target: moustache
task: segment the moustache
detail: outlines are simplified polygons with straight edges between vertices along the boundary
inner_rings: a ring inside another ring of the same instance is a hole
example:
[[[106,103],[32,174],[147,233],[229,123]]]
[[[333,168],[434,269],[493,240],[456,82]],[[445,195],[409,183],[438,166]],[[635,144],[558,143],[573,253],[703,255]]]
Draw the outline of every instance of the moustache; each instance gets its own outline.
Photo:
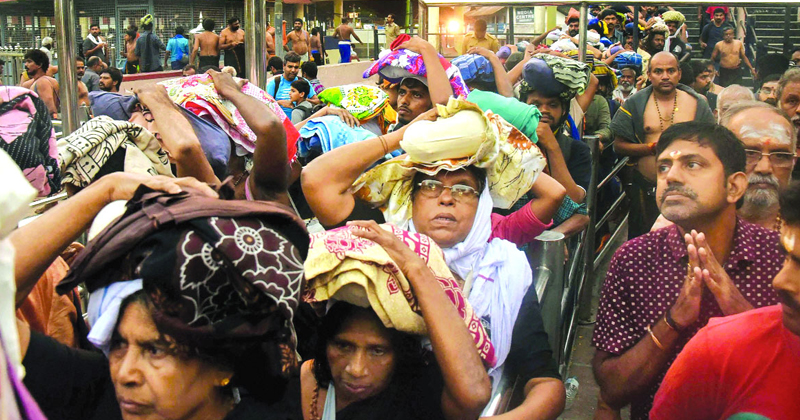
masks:
[[[752,173],[748,178],[748,182],[750,185],[757,184],[767,184],[777,189],[779,188],[779,183],[777,179],[774,175],[765,175],[756,173]]]
[[[783,290],[776,290],[777,293],[782,304],[788,306],[796,312],[800,313],[800,302],[796,301],[789,293]]]
[[[662,194],[660,201],[662,205],[665,200],[667,194],[671,192],[676,192],[685,196],[691,199],[697,199],[697,195],[694,191],[689,188],[682,185],[669,185]]]

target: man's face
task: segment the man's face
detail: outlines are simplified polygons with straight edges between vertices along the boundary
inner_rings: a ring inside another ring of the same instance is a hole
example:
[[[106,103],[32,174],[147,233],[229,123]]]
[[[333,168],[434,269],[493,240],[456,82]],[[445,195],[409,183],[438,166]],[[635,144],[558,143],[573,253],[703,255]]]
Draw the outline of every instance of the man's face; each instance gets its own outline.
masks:
[[[666,24],[668,28],[670,36],[672,36],[675,34],[679,27],[677,22],[667,22]]]
[[[789,184],[795,160],[795,150],[792,137],[792,126],[786,119],[767,109],[755,108],[738,113],[729,123],[728,127],[743,143],[747,154],[746,172],[748,179],[748,186],[744,196],[745,204],[753,208],[766,210],[777,204],[779,192]]]
[[[188,68],[190,69],[183,70],[182,75],[185,76],[191,76],[196,74],[196,70],[193,68]]]
[[[302,29],[302,23],[300,22],[294,22],[294,30],[297,31],[301,31]]]
[[[485,24],[479,23],[475,25],[475,34],[477,38],[481,39],[485,38],[487,30],[487,28]]]
[[[711,86],[712,74],[711,72],[705,71],[695,77],[695,81],[693,86],[692,86],[695,91],[701,94],[705,94]]]
[[[710,221],[728,206],[734,204],[739,198],[728,193],[728,182],[722,163],[710,147],[700,146],[697,142],[678,140],[671,143],[657,158],[657,181],[656,198],[659,209],[666,219],[686,229],[690,229],[702,222]]]
[[[231,30],[234,31],[238,31],[240,27],[240,21],[237,20],[237,21],[232,22],[230,25]]]
[[[579,21],[572,21],[568,26],[568,31],[570,36],[574,37],[578,35],[580,24],[579,26]]]
[[[26,71],[29,75],[36,74],[41,68],[41,66],[35,63],[33,60],[29,59],[25,59],[24,62],[24,66]]]
[[[114,87],[114,82],[109,73],[104,73],[100,75],[98,86],[101,90],[108,92],[115,90]]]
[[[734,31],[731,29],[726,29],[723,33],[723,41],[726,42],[732,42],[734,38]]]
[[[609,15],[602,19],[606,24],[608,28],[609,31],[613,31],[617,22],[617,17],[614,15]]]
[[[774,106],[777,106],[777,92],[778,82],[776,81],[764,82],[759,90],[757,97],[759,101],[767,103]]]
[[[91,28],[90,27],[90,32],[93,36],[97,36],[100,34],[100,30],[99,27],[95,26]]]
[[[665,38],[663,34],[654,34],[651,43],[652,41],[652,47],[653,47],[655,51],[662,51],[664,48],[665,42]]]
[[[681,72],[676,59],[671,55],[665,55],[667,54],[663,55],[654,56],[650,64],[648,71],[649,78],[653,85],[653,89],[658,92],[663,94],[667,94],[674,91],[681,78]]]
[[[792,53],[791,60],[796,66],[800,66],[800,51],[794,51],[796,52]]]
[[[284,77],[286,80],[293,81],[297,76],[299,72],[300,68],[300,64],[298,61],[297,63],[291,62],[286,62],[284,65]]]
[[[795,127],[800,128],[800,81],[796,82],[791,82],[786,85],[782,91],[779,101],[780,106],[790,117]]]
[[[429,110],[433,107],[428,88],[421,83],[416,83],[412,85],[403,82],[398,89],[397,101],[398,109],[398,120],[402,123],[407,124],[423,113]]]
[[[625,38],[625,43],[624,48],[628,50],[634,51],[633,44],[633,36],[631,35],[626,35]]]
[[[716,25],[720,25],[724,20],[725,19],[725,15],[723,11],[719,10],[714,12],[714,21]]]
[[[555,132],[563,115],[564,111],[560,98],[556,97],[547,97],[536,91],[534,91],[528,95],[527,104],[536,106],[542,114],[540,121],[549,125],[551,129]]]
[[[391,24],[394,23],[394,20],[392,16],[387,16],[386,19],[385,18],[387,24]]]
[[[621,76],[619,80],[619,85],[623,92],[630,92],[635,84],[635,71],[628,69],[622,71]]]
[[[772,284],[780,300],[783,314],[783,321],[784,327],[794,334],[800,337],[800,226],[791,224],[785,224],[781,229],[781,245],[786,250],[787,256],[782,269],[773,279]]]
[[[85,63],[82,61],[78,60],[77,62],[76,69],[76,74],[79,80],[84,76],[86,67],[85,68]]]

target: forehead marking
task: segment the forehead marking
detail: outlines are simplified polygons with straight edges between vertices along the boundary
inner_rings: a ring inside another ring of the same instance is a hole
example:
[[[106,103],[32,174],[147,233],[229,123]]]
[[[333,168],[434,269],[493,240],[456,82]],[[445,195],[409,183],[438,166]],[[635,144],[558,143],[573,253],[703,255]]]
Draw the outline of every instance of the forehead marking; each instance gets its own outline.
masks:
[[[682,153],[681,151],[677,150],[670,152],[669,155],[671,158],[675,159],[679,158]]]
[[[768,147],[773,142],[779,144],[791,145],[792,141],[790,134],[785,127],[780,124],[775,122],[771,122],[765,127],[755,127],[749,122],[742,125],[739,134],[742,139],[750,139],[763,140]]]

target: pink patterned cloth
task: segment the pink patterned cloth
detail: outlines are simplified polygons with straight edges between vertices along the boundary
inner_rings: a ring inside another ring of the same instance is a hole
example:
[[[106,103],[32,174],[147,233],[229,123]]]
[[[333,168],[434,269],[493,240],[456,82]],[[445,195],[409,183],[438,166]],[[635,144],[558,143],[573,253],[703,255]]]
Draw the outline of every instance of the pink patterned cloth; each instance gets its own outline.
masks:
[[[427,70],[421,55],[406,49],[398,49],[381,56],[374,64],[363,73],[363,77],[367,78],[379,73],[386,79],[393,83],[399,83],[404,77],[415,76],[427,77]],[[469,93],[469,89],[463,79],[458,67],[452,64],[439,54],[439,60],[446,73],[454,93],[454,97],[466,97]]]
[[[348,227],[312,234],[309,253],[304,265],[306,284],[303,299],[313,304],[334,299],[364,307],[368,305],[375,311],[386,327],[413,334],[427,335],[427,328],[411,286],[404,274],[383,248],[372,241],[353,235]],[[480,356],[487,367],[494,367],[497,361],[497,355],[486,331],[446,264],[442,250],[428,237],[422,234],[408,232],[390,224],[382,224],[382,228],[391,232],[425,261],[445,293],[455,307],[473,338]]]
[[[221,98],[215,89],[210,75],[202,74],[176,79],[172,79],[159,83],[165,87],[170,98],[177,104],[199,116],[221,127],[231,138],[237,146],[237,154],[242,155],[255,152],[256,135],[247,124],[239,111],[230,100]],[[290,161],[295,159],[297,142],[300,134],[274,99],[265,92],[253,84],[248,82],[242,87],[242,92],[261,101],[279,118],[286,132],[287,138],[287,150]]]

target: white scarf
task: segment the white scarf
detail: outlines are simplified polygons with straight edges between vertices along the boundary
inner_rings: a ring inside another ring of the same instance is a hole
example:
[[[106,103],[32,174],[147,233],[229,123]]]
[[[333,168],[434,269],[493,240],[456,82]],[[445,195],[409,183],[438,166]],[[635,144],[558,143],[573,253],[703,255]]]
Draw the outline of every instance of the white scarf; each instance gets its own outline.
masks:
[[[520,251],[513,243],[499,238],[489,240],[492,230],[491,216],[493,205],[487,181],[481,195],[473,225],[466,239],[453,247],[443,249],[445,259],[450,269],[464,279],[473,278],[473,283],[468,299],[479,319],[488,316],[490,320],[490,338],[497,355],[497,366],[489,371],[494,387],[499,382],[504,362],[510,351],[513,328],[522,303],[522,299],[532,282],[532,272],[524,252]],[[409,225],[409,231],[416,232],[412,220]]]
[[[102,42],[92,34],[91,33],[87,35],[87,39],[88,39],[96,45],[100,44]]]

